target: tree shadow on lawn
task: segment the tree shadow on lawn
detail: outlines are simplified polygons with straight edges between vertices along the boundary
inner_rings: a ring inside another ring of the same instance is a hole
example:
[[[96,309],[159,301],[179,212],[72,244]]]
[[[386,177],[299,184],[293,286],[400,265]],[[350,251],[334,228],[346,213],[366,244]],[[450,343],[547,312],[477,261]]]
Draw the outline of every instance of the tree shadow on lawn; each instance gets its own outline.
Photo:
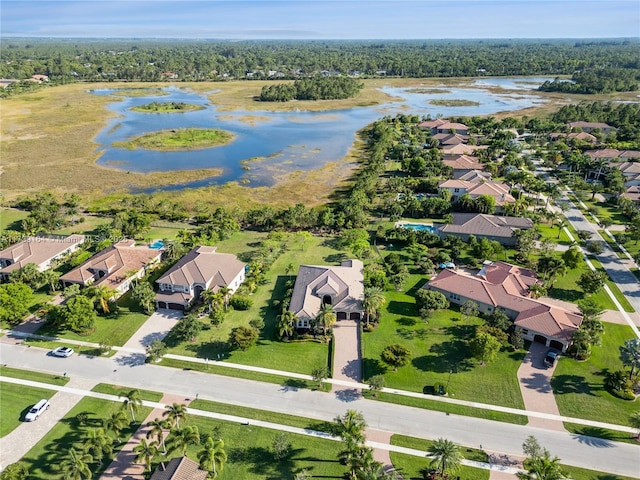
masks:
[[[572,433],[572,437],[576,438],[579,442],[591,445],[593,442],[612,441],[624,441],[629,439],[629,434],[597,427],[580,425],[573,428],[574,432]],[[595,443],[595,446],[601,446],[603,445]]]
[[[432,345],[428,350],[435,355],[424,355],[419,357],[415,357],[412,361],[413,366],[420,370],[428,372],[445,373],[452,371],[457,372],[471,371],[474,367],[474,363],[469,355],[466,343],[460,340],[452,339],[452,340]]]
[[[574,290],[564,289],[555,287],[549,292],[549,296],[552,298],[575,303],[575,302],[584,298],[584,294],[578,290]]]
[[[419,280],[418,280],[411,288],[406,291],[406,294],[415,297],[416,292],[424,286],[427,282],[427,278],[423,278]]]
[[[395,300],[388,302],[387,311],[392,314],[414,317],[418,315],[418,311],[417,307],[415,303],[406,302],[402,302]]]
[[[220,340],[215,340],[210,342],[194,343],[188,345],[184,348],[188,351],[194,352],[196,357],[214,360],[218,360],[219,357],[226,358],[230,357],[232,352],[227,342],[224,342]]]
[[[348,257],[345,253],[333,253],[335,254],[330,254],[324,257],[324,261],[331,264],[342,264],[340,263]]]
[[[259,475],[269,475],[275,478],[287,478],[293,475],[296,457],[304,453],[305,449],[301,448],[292,448],[285,458],[279,461],[275,461],[273,452],[269,448],[261,447],[247,447],[245,448],[237,448],[230,451],[228,459],[230,463],[243,463],[248,465],[248,470],[253,473]],[[314,458],[315,463],[323,460]]]
[[[406,340],[422,339],[422,340],[426,339],[429,335],[429,330],[423,327],[423,328],[414,329],[402,328],[398,328],[395,333],[402,338]]]
[[[592,396],[597,396],[594,392],[603,390],[603,386],[590,384],[586,381],[585,377],[577,375],[559,375],[552,378],[551,383],[553,390],[556,395],[571,394],[584,394]]]
[[[362,373],[363,379],[368,379],[376,375],[380,375],[386,373],[387,369],[380,360],[372,358],[362,358]]]

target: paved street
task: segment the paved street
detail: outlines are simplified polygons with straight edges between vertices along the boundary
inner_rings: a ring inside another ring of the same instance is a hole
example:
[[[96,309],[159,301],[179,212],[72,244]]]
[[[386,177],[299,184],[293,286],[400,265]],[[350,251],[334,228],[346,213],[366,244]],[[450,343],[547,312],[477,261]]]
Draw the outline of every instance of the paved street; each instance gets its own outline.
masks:
[[[112,359],[76,356],[65,359],[64,365],[52,362],[43,350],[15,345],[2,345],[2,362],[11,366],[57,373],[63,368],[69,375],[90,378],[97,382],[111,383],[134,388],[141,388],[192,397],[198,394],[200,398],[323,420],[330,420],[349,409],[361,410],[371,428],[431,439],[443,437],[466,446],[479,447],[496,452],[517,456],[521,454],[521,445],[528,435],[535,435],[554,455],[558,455],[564,463],[621,475],[640,476],[640,472],[637,461],[640,455],[640,446],[530,427],[468,417],[464,417],[363,399],[347,399],[331,394],[270,384],[151,365],[120,366]]]

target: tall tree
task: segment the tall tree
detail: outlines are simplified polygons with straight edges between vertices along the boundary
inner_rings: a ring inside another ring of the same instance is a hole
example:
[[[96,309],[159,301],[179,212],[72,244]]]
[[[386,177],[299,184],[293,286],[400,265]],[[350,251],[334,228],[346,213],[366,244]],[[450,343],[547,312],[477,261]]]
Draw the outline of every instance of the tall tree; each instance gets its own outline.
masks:
[[[459,446],[450,440],[440,438],[431,445],[428,451],[428,455],[432,458],[430,464],[437,471],[441,478],[445,478],[445,475],[449,473],[454,473],[460,468],[462,456]]]
[[[148,443],[145,438],[141,438],[139,444],[133,448],[133,452],[136,454],[134,462],[139,463],[144,463],[146,472],[151,470],[151,464],[153,460],[159,453],[157,443],[155,442]]]
[[[90,454],[77,450],[72,447],[68,451],[66,457],[60,462],[59,466],[64,480],[87,480],[92,477],[92,473],[88,465],[93,461],[93,459]]]
[[[623,364],[631,368],[629,378],[632,379],[636,371],[636,369],[640,369],[640,339],[638,338],[631,339],[625,340],[624,344],[620,348],[620,358]]]
[[[176,428],[171,430],[169,445],[169,451],[172,453],[178,451],[185,457],[187,449],[191,445],[196,445],[200,444],[200,435],[197,426],[185,426],[181,428]]]
[[[367,287],[364,291],[364,298],[362,306],[365,312],[366,323],[368,324],[371,319],[377,321],[379,317],[381,307],[386,303],[386,299],[381,288],[377,287]]]
[[[101,466],[104,456],[112,455],[113,451],[113,440],[108,436],[103,428],[92,428],[87,431],[84,440],[83,450],[91,455],[94,461],[98,462]]]
[[[103,425],[106,431],[114,433],[117,442],[120,442],[119,437],[120,432],[123,430],[127,423],[127,419],[125,414],[121,411],[115,412],[109,417],[103,421]]]
[[[411,357],[411,352],[404,346],[400,344],[392,344],[384,348],[381,354],[381,358],[383,362],[393,367],[396,372],[397,368],[406,365],[409,361]]]
[[[187,406],[184,404],[173,403],[172,405],[167,405],[163,413],[163,417],[166,417],[168,422],[171,427],[180,428],[179,424],[181,420],[185,419],[187,415]]]
[[[215,440],[209,435],[203,445],[203,449],[198,454],[197,456],[201,469],[211,472],[213,478],[216,478],[218,474],[223,468],[227,460],[227,454],[224,448],[224,444],[223,440]]]
[[[135,412],[139,410],[142,405],[142,400],[140,395],[140,391],[136,389],[132,389],[126,393],[118,396],[124,398],[122,406],[123,410],[128,408],[130,413],[132,422],[136,422],[135,416]]]
[[[295,330],[295,327],[297,320],[295,313],[289,310],[284,310],[277,318],[277,322],[276,326],[280,340],[286,336],[288,338],[292,336]]]
[[[164,433],[167,428],[167,421],[158,418],[147,423],[147,427],[150,427],[146,435],[147,439],[154,437],[156,438],[156,442],[160,444],[163,450],[163,454],[166,455],[167,451],[165,441],[165,437]]]
[[[334,325],[337,319],[336,314],[331,304],[323,303],[316,317],[317,324],[322,330],[323,335],[326,335],[326,330]]]

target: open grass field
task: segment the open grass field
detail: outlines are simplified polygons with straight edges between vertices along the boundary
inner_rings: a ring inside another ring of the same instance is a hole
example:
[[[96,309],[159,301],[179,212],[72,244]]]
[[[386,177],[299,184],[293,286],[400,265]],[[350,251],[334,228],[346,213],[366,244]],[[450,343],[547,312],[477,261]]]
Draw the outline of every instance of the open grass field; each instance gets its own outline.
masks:
[[[427,393],[432,393],[435,383],[450,384],[449,393],[457,398],[518,408],[524,408],[517,380],[516,373],[525,355],[524,351],[501,351],[495,360],[482,367],[470,356],[464,338],[472,338],[474,328],[483,322],[478,318],[470,318],[468,324],[457,309],[435,311],[426,324],[419,318],[413,295],[414,291],[423,285],[425,278],[413,274],[406,283],[407,292],[385,292],[386,299],[379,325],[373,332],[363,333],[363,375],[365,379],[377,374],[384,374],[387,387]],[[402,344],[412,352],[412,360],[408,365],[401,367],[395,372],[380,361],[380,354],[386,346],[394,343]]]
[[[120,408],[121,403],[86,397],[73,407],[22,459],[27,465],[30,473],[29,479],[46,480],[60,477],[59,464],[66,455],[69,449],[73,446],[76,450],[81,448],[83,439],[88,429],[102,427],[102,421]],[[140,425],[127,425],[120,435],[121,444],[114,444],[114,457],[139,426]],[[102,472],[110,463],[111,459],[105,459],[101,467],[96,463],[89,464],[93,474],[92,478],[97,480]],[[146,418],[152,409],[148,407],[141,407],[137,415],[138,418]],[[87,421],[83,426],[77,418],[77,414],[87,414]]]
[[[221,328],[211,327],[206,321],[204,330],[195,342],[185,342],[175,345],[170,349],[170,353],[213,359],[217,359],[219,354],[231,362],[308,374],[315,368],[328,366],[328,344],[314,342],[277,342],[275,333],[276,319],[281,310],[272,304],[277,300],[282,300],[286,290],[285,281],[294,278],[300,264],[338,264],[342,258],[346,258],[346,254],[331,247],[331,237],[311,237],[304,245],[300,239],[294,235],[287,240],[287,249],[273,264],[266,276],[265,284],[258,287],[257,291],[252,295],[253,305],[248,311],[228,311]],[[249,321],[256,318],[262,318],[265,323],[257,345],[246,351],[229,351],[225,344],[232,329],[240,325],[248,325]],[[263,233],[246,231],[235,233],[231,238],[218,244],[218,251],[237,254],[241,260],[248,261],[258,246],[257,243],[266,237]],[[291,272],[287,274],[288,265],[293,265]]]
[[[8,383],[0,382],[0,404],[2,407],[2,415],[0,415],[0,437],[4,437],[20,425],[24,420],[25,415],[33,405],[43,398],[49,399],[56,391],[46,389]]]
[[[553,289],[549,290],[548,295],[549,297],[574,303],[586,297],[584,293],[576,283],[582,274],[587,271],[588,267],[583,262],[583,266],[575,269],[569,269],[565,275],[557,279]],[[603,309],[612,310],[616,310],[615,305],[606,292],[602,289],[591,296]]]
[[[0,375],[8,377],[17,378],[39,382],[53,384],[51,385],[63,386],[67,384],[70,378],[61,376],[27,370],[13,368],[0,365]]]
[[[552,381],[552,385],[559,410],[561,415],[582,418],[621,425],[628,425],[628,419],[631,414],[639,409],[638,401],[632,402],[619,399],[604,389],[603,383],[606,373],[622,369],[623,366],[619,358],[619,348],[625,340],[635,337],[629,326],[605,323],[605,332],[602,338],[602,345],[593,347],[591,357],[586,361],[578,361],[568,358],[564,358],[558,363]],[[580,432],[589,435],[589,427],[580,426]],[[627,435],[615,432],[619,435]]]

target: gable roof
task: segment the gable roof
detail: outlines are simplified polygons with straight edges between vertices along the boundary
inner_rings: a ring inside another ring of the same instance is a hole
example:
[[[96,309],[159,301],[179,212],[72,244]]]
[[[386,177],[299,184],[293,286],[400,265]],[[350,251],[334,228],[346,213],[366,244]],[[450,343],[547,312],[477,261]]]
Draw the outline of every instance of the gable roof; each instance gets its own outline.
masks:
[[[207,478],[208,472],[200,469],[199,464],[184,456],[171,459],[163,468],[162,464],[157,467],[150,480],[206,480]]]
[[[528,218],[499,216],[471,213],[454,213],[452,223],[443,226],[439,228],[440,232],[445,234],[450,233],[460,233],[474,235],[511,238],[516,230],[532,228],[533,224],[532,220]]]
[[[104,285],[112,289],[116,289],[130,277],[130,272],[138,272],[149,264],[159,260],[163,251],[159,249],[152,249],[147,246],[136,246],[134,240],[123,240],[102,250],[78,267],[61,276],[59,280],[71,282],[86,284],[89,279],[96,278],[94,285]],[[107,273],[101,278],[96,275],[99,270]]]
[[[488,146],[482,146],[463,144],[456,145],[443,145],[441,149],[445,155],[469,154],[473,154],[476,150],[481,149],[486,149]]]
[[[590,150],[585,152],[586,155],[593,159],[604,158],[602,159],[614,158],[618,158],[621,152],[616,149],[599,149],[597,150]]]
[[[362,302],[364,298],[364,284],[363,263],[358,260],[344,260],[340,266],[326,266],[300,265],[289,308],[299,318],[315,318],[322,305],[324,295],[330,295],[334,301],[332,305],[335,310],[359,312],[362,308]]]
[[[484,170],[484,165],[478,161],[477,157],[464,154],[458,155],[444,156],[443,163],[447,166],[451,167],[455,170],[461,169],[472,170]]]
[[[167,284],[185,286],[191,286],[195,284],[205,285],[209,289],[216,287],[227,287],[240,272],[244,269],[246,264],[238,260],[234,254],[216,253],[216,247],[204,246],[196,246],[182,258],[162,276],[155,282],[159,284]]]
[[[597,128],[604,129],[612,129],[613,127],[605,123],[601,122],[593,122],[577,121],[567,123],[570,128],[588,128],[593,129]]]
[[[612,167],[618,168],[625,176],[634,176],[640,174],[640,162],[624,162],[622,163],[614,163],[608,164]]]
[[[467,172],[458,178],[458,180],[463,180],[471,182],[490,181],[492,177],[491,173],[485,171],[477,170],[472,170]]]
[[[431,137],[439,141],[439,145],[454,145],[463,144],[467,142],[470,136],[456,133],[439,133]]]
[[[58,256],[70,249],[74,249],[75,245],[85,242],[85,236],[81,235],[71,235],[69,236],[60,238],[38,237],[29,237],[0,251],[0,259],[11,261],[11,264],[1,269],[2,273],[6,273],[23,268],[27,264],[32,263],[39,265],[45,263]]]
[[[541,304],[536,307],[522,312],[515,319],[514,324],[525,329],[533,330],[547,336],[564,339],[567,342],[571,342],[574,331],[578,329],[582,322],[581,316],[561,308],[544,304]]]

